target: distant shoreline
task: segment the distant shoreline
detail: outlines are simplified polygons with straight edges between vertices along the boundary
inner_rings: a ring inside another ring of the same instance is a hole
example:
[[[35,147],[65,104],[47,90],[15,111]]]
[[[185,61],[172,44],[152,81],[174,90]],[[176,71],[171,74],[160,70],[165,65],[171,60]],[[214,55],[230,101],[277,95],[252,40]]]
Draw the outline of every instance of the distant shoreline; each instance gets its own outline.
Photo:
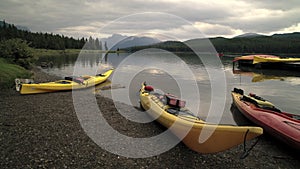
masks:
[[[50,49],[34,49],[36,56],[40,57],[41,56],[47,56],[60,55],[64,55],[79,54],[80,52],[95,53],[132,53],[122,50],[118,51],[114,50],[109,51],[97,50],[76,49],[55,50],[51,49]],[[226,53],[218,52],[224,54],[224,56],[235,56],[250,55],[263,54],[267,54],[281,56],[300,56],[300,53],[236,53],[224,52]],[[193,53],[191,52],[181,51],[177,51],[173,53]]]

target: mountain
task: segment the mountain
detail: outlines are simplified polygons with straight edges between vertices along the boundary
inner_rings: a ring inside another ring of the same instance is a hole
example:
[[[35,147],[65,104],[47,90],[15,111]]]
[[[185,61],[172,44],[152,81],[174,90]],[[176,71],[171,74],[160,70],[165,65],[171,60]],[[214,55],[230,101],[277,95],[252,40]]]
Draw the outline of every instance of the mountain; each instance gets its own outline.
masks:
[[[235,38],[246,38],[253,37],[264,36],[266,35],[263,35],[255,33],[244,33],[246,34],[242,34],[234,37]]]
[[[105,42],[107,43],[107,47],[110,48],[120,41],[128,37],[126,36],[124,36],[120,34],[114,34],[111,36],[106,38],[102,38],[99,40],[103,43]]]
[[[107,44],[108,49],[112,50],[116,50],[119,48],[126,48],[136,46],[144,46],[153,44],[158,43],[161,41],[159,40],[154,38],[148,37],[129,36],[126,36],[118,34],[113,34],[113,35],[107,38],[105,38],[99,39],[103,42],[102,43],[106,42]]]

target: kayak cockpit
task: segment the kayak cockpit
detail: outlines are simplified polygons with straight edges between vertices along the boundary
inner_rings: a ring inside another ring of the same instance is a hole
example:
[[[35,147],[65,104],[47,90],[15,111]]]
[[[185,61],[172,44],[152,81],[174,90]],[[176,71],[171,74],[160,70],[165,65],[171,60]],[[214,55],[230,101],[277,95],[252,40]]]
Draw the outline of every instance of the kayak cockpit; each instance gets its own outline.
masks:
[[[178,96],[168,94],[164,94],[154,91],[153,87],[149,86],[145,86],[146,91],[150,94],[152,95],[151,99],[164,110],[166,111],[166,112],[179,117],[184,117],[189,118],[195,120],[201,120],[201,119],[192,113],[189,109],[185,108],[185,101],[182,100],[177,97]]]
[[[65,80],[57,80],[59,81],[55,81],[54,83],[61,84],[71,84],[72,82],[73,81]]]

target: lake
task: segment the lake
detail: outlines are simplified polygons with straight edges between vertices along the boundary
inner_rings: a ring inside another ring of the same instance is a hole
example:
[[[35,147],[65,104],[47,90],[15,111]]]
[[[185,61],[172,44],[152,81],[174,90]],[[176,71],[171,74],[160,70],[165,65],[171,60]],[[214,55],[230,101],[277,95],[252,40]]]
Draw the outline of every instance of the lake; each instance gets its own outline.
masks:
[[[300,106],[299,102],[300,98],[300,79],[298,72],[292,72],[277,70],[270,71],[264,70],[250,70],[246,72],[232,69],[232,63],[233,57],[225,56],[219,58],[214,54],[205,53],[196,55],[191,53],[171,53],[156,49],[152,49],[131,53],[118,53],[101,54],[86,53],[82,52],[79,56],[75,55],[46,57],[41,57],[39,62],[52,62],[54,67],[42,69],[48,73],[62,77],[73,75],[73,72],[78,75],[83,74],[88,74],[92,75],[103,72],[112,67],[116,69],[111,79],[112,85],[125,86],[123,88],[101,91],[101,95],[114,98],[113,100],[135,106],[139,106],[138,97],[138,91],[142,82],[146,81],[148,85],[152,85],[155,89],[174,94],[181,97],[187,101],[187,105],[194,113],[208,121],[225,124],[242,125],[247,123],[244,118],[237,113],[232,107],[232,100],[230,91],[235,87],[243,89],[247,93],[254,93],[270,101],[283,111],[299,114]]]

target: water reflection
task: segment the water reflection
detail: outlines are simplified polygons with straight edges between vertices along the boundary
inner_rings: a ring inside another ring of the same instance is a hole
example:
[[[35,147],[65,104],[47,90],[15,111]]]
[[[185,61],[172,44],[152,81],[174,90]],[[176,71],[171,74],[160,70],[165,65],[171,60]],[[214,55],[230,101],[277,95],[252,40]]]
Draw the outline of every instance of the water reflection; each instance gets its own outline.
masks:
[[[258,69],[246,67],[242,67],[242,69],[234,69],[232,70],[233,74],[238,75],[240,75],[240,79],[243,76],[252,77],[252,82],[261,82],[269,80],[288,81],[292,84],[295,85],[299,85],[300,83],[300,73],[296,71],[279,70],[263,69]]]
[[[198,113],[200,117],[205,118],[208,114],[209,109],[211,105],[211,83],[210,78],[207,72],[207,68],[215,69],[215,67],[209,65],[205,67],[200,59],[192,53],[175,53],[183,62],[177,62],[165,54],[157,52],[150,55],[133,55],[129,53],[110,53],[106,54],[102,53],[86,53],[76,62],[77,55],[41,57],[39,61],[53,62],[53,68],[45,69],[48,73],[63,77],[68,76],[73,74],[75,63],[85,72],[93,74],[96,70],[100,72],[105,69],[111,67],[118,68],[121,73],[127,76],[122,77],[117,81],[112,81],[112,85],[120,85],[126,88],[116,90],[130,90],[125,97],[129,97],[130,102],[134,105],[138,106],[138,97],[137,92],[142,82],[146,81],[156,87],[163,91],[180,95],[180,89],[175,79],[178,78],[189,83],[193,78],[185,76],[179,65],[186,64],[193,73],[194,79],[196,79],[200,96],[200,109]],[[269,100],[282,110],[293,113],[299,114],[300,106],[299,102],[300,96],[300,92],[299,88],[300,82],[300,77],[299,72],[259,70],[242,70],[232,71],[232,63],[233,57],[227,57],[220,57],[223,64],[222,70],[226,73],[226,103],[224,112],[219,112],[218,116],[222,116],[221,123],[232,124],[237,124],[236,119],[230,110],[232,102],[230,91],[235,87],[241,88],[248,92],[253,92]],[[135,70],[142,70],[147,62],[156,65],[156,67],[138,72]],[[134,61],[125,65],[119,66],[128,56],[132,57]],[[129,85],[125,85],[129,81],[126,77],[132,74],[135,75]],[[191,90],[187,92],[190,98],[195,99],[194,92]],[[105,90],[104,94],[110,97],[110,90]],[[158,67],[168,67],[169,71],[164,71]],[[214,77],[213,80],[218,83],[218,77]],[[173,72],[171,76],[168,72]],[[193,105],[193,100],[189,103]],[[218,93],[213,94],[218,96]]]
[[[237,125],[241,126],[245,126],[254,125],[253,122],[252,122],[248,119],[242,114],[241,113],[238,109],[234,104],[231,104],[231,105],[230,109],[233,117]]]
[[[259,69],[248,67],[239,67],[241,68],[232,70],[233,77],[235,78],[238,83],[237,86],[241,86],[245,91],[255,93],[270,101],[282,110],[292,113],[300,114],[299,110],[300,108],[298,101],[300,98],[299,94],[300,94],[299,86],[300,84],[300,72],[294,71],[281,70],[278,67],[278,70],[270,69]]]
[[[43,63],[52,63],[54,69],[63,69],[70,66],[74,66],[74,65],[76,61],[78,56],[76,55],[53,55],[51,56],[41,56],[37,62],[37,65],[41,65]]]

